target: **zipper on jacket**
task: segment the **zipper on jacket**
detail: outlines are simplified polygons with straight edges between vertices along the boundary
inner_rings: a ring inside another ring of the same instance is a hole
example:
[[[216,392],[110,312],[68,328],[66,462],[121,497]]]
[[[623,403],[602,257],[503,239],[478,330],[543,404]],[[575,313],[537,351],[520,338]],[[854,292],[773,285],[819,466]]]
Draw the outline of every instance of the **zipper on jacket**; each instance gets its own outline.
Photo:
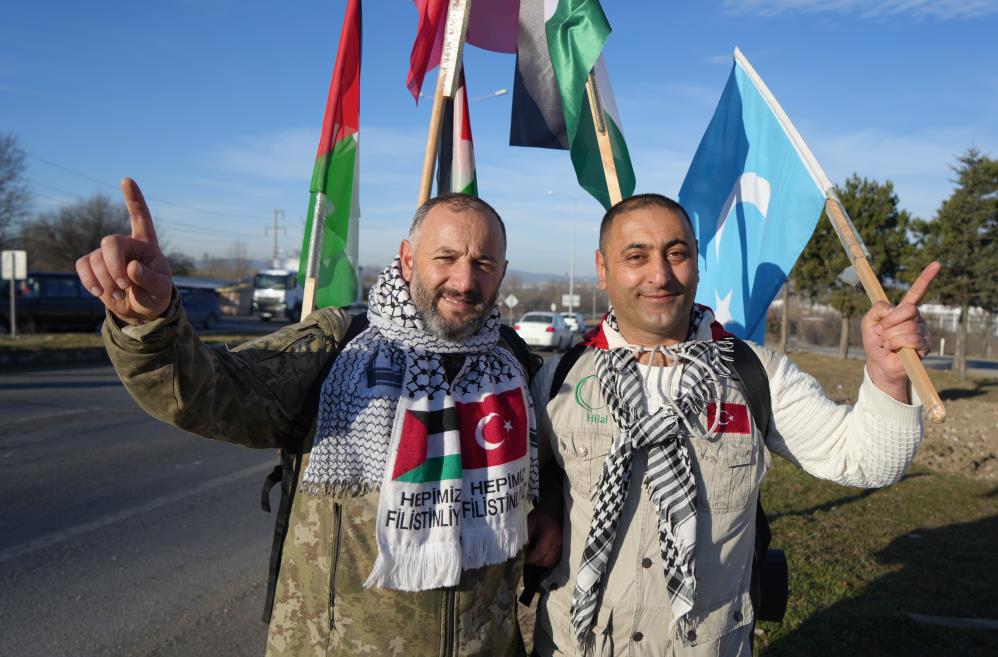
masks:
[[[329,598],[328,602],[329,606],[330,626],[331,630],[335,629],[334,612],[336,580],[340,553],[340,546],[342,515],[343,512],[342,507],[339,503],[334,503],[333,507],[334,523],[333,531],[334,535],[333,549],[329,590]]]
[[[455,602],[456,592],[452,589],[448,589],[444,591],[444,644],[443,657],[453,657],[456,653],[456,633],[455,629],[456,623],[454,618],[455,614]]]

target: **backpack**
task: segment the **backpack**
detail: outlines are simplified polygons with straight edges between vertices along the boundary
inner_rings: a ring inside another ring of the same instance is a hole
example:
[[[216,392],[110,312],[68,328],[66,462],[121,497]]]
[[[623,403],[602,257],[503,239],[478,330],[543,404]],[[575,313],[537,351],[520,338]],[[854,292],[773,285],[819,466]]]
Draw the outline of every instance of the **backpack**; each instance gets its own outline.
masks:
[[[269,564],[269,570],[263,617],[263,622],[269,624],[273,608],[280,565],[292,507],[302,463],[302,441],[306,435],[317,412],[321,388],[331,369],[333,363],[345,345],[355,338],[368,327],[369,323],[366,313],[353,316],[342,339],[338,343],[328,363],[311,387],[302,408],[295,419],[296,435],[301,436],[298,443],[280,450],[280,461],[265,479],[261,493],[261,508],[266,512],[271,512],[270,491],[277,484],[281,484],[281,496],[277,514]],[[510,326],[501,323],[499,329],[501,345],[506,346],[525,369],[528,385],[544,360],[530,351],[528,346]]]
[[[785,614],[788,598],[788,570],[784,550],[769,548],[773,535],[759,497],[757,504],[755,544],[750,589],[750,596],[757,620],[781,622]],[[771,417],[771,401],[768,376],[756,353],[742,340],[734,338],[733,368],[742,382],[752,417],[764,436],[768,435]],[[548,399],[553,398],[560,390],[567,376],[586,348],[586,343],[578,343],[565,352],[554,373]],[[526,565],[524,575],[524,592],[520,599],[525,604],[529,604],[547,570],[541,567]]]

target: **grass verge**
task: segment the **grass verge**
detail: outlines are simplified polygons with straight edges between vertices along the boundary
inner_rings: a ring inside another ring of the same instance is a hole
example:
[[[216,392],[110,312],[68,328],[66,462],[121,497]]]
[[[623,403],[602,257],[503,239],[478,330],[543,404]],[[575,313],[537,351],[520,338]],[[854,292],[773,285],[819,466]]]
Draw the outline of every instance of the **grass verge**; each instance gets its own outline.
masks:
[[[795,655],[998,655],[998,631],[950,628],[917,623],[908,617],[908,613],[947,617],[998,619],[998,487],[965,476],[941,474],[915,467],[895,486],[875,491],[852,489],[816,479],[779,460],[764,482],[762,494],[774,533],[774,545],[786,550],[790,571],[790,603],[783,624],[761,623],[757,637],[757,653],[772,656]]]

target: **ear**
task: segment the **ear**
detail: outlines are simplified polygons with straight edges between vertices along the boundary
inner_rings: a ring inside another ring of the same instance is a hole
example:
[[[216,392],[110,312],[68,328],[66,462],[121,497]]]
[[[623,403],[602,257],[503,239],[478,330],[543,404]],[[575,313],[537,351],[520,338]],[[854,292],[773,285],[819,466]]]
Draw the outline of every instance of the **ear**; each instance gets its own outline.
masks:
[[[600,250],[596,250],[595,257],[596,270],[600,289],[606,290],[606,271],[605,269],[606,265],[604,257]]]
[[[414,249],[412,245],[407,239],[403,239],[400,245],[400,256],[402,275],[403,280],[407,283],[411,281],[414,264]]]

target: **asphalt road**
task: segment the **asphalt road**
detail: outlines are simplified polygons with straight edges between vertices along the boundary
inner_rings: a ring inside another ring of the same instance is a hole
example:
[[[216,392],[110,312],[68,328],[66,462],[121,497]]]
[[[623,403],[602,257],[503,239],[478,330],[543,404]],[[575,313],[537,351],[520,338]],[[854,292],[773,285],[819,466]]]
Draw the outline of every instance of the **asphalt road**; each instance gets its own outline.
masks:
[[[197,438],[151,419],[132,402],[109,367],[0,375],[0,653],[4,657],[109,655],[206,656],[263,655],[266,628],[260,620],[273,518],[259,509],[260,482],[277,460],[274,452],[248,450]]]
[[[975,377],[993,377],[998,376],[998,360],[991,360],[980,358],[967,358],[967,365],[968,375]],[[948,370],[952,367],[953,355],[941,356],[935,353],[931,353],[923,361],[926,369],[943,370]],[[798,344],[791,344],[791,350],[808,351],[830,355],[836,355],[839,348],[816,345]],[[851,346],[849,352],[849,358],[865,358],[865,353],[861,346]],[[767,344],[771,348],[775,347],[771,344]]]

